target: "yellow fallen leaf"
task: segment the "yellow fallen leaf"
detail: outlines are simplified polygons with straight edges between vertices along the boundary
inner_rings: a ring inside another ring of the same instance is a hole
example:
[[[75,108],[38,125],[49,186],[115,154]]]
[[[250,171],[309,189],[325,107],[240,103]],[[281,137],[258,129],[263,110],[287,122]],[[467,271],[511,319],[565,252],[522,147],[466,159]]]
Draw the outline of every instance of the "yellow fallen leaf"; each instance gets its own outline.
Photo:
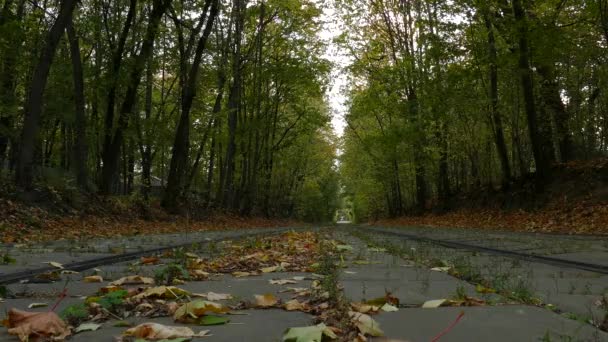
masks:
[[[185,304],[179,307],[175,312],[173,316],[174,320],[182,322],[186,322],[190,319],[195,319],[204,315],[210,312],[213,313],[226,313],[231,310],[218,303],[213,302],[204,300],[196,300]]]
[[[97,275],[91,275],[93,276],[88,276],[83,278],[83,281],[89,283],[96,283],[103,282],[103,278],[101,276]]]
[[[237,271],[232,273],[233,276],[238,278],[241,277],[246,277],[251,275],[251,273],[247,272],[246,272]]]
[[[259,270],[263,273],[269,273],[277,271],[278,268],[279,270],[279,266],[273,266],[269,267],[262,268]]]
[[[279,301],[279,299],[272,294],[267,294],[263,295],[255,295],[256,306],[266,308],[275,306]]]
[[[138,300],[146,298],[176,299],[183,296],[188,296],[190,293],[187,291],[177,287],[173,286],[160,286],[158,287],[154,287],[146,289],[145,291],[132,297],[133,299]]]

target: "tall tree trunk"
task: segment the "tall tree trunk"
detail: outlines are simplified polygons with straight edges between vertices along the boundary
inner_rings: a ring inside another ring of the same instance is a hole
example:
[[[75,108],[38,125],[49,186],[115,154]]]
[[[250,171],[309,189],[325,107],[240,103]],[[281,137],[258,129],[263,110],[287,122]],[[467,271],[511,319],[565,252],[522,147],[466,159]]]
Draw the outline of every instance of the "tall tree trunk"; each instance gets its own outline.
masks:
[[[43,103],[43,96],[47,81],[49,72],[55,55],[56,48],[66,27],[70,21],[74,10],[76,6],[76,0],[62,0],[60,6],[59,14],[49,31],[33,75],[30,83],[28,95],[25,105],[25,115],[23,127],[21,135],[21,143],[17,165],[16,180],[17,185],[23,188],[27,189],[31,188],[34,176],[34,156],[36,143],[39,133],[39,129]]]
[[[76,138],[74,152],[74,165],[76,173],[77,184],[81,189],[86,190],[88,181],[87,172],[87,150],[86,127],[87,123],[85,113],[84,77],[79,44],[79,40],[73,26],[72,20],[70,20],[66,28],[70,47],[70,52],[72,65],[74,89],[75,111],[75,124]]]
[[[178,206],[179,198],[183,193],[186,174],[188,167],[190,114],[195,95],[196,97],[198,76],[200,66],[205,48],[219,10],[219,0],[207,0],[207,6],[211,1],[211,7],[204,30],[197,44],[194,58],[182,91],[181,114],[176,133],[171,161],[167,186],[163,200],[163,206],[168,209],[174,210]]]
[[[123,140],[124,130],[127,128],[129,119],[132,114],[137,95],[137,90],[141,81],[141,76],[149,58],[151,58],[154,41],[158,32],[159,25],[162,17],[173,0],[154,0],[153,8],[151,12],[149,21],[139,54],[135,57],[133,68],[131,71],[127,88],[120,112],[114,135],[109,146],[105,146],[104,153],[104,164],[102,170],[102,184],[101,189],[103,193],[110,193],[113,181],[118,169],[119,155]]]
[[[515,17],[519,39],[519,61],[518,63],[525,105],[525,110],[527,118],[531,145],[536,168],[536,175],[538,190],[540,191],[544,182],[549,174],[549,168],[543,152],[542,142],[543,140],[539,131],[537,115],[534,99],[534,95],[532,73],[529,60],[528,29],[526,14],[522,4],[522,0],[513,0],[512,4],[514,16]]]
[[[502,182],[503,188],[507,187],[511,179],[511,170],[508,157],[508,153],[505,141],[501,116],[498,110],[498,77],[497,52],[493,26],[490,18],[490,14],[486,11],[484,14],[484,21],[488,34],[489,75],[490,83],[490,110],[493,126],[494,139],[499,158],[502,174]]]
[[[137,0],[130,0],[127,16],[123,28],[119,37],[117,46],[112,56],[111,61],[109,78],[110,82],[106,104],[106,112],[104,122],[104,138],[101,157],[103,163],[100,181],[100,191],[108,195],[112,190],[114,172],[107,174],[109,171],[107,163],[119,156],[113,156],[109,154],[118,152],[113,150],[112,143],[114,136],[115,107],[116,99],[116,93],[118,86],[119,76],[122,66],[124,52],[127,39],[135,17]],[[111,166],[115,169],[116,165]]]
[[[24,14],[25,0],[21,0],[17,5],[17,9],[14,15],[12,11],[13,0],[6,0],[0,12],[0,28],[8,24],[17,25],[6,35],[0,39],[0,45],[6,47],[0,51],[0,56],[3,60],[0,71],[0,171],[4,166],[8,149],[10,144],[13,151],[16,146],[15,142],[16,138],[13,132],[14,120],[17,110],[17,104],[15,92],[17,85],[17,63],[21,50],[22,30],[20,26]]]
[[[232,66],[233,66],[232,75],[233,79],[228,102],[228,142],[226,150],[225,163],[225,170],[222,203],[224,207],[233,208],[235,191],[234,184],[236,146],[236,139],[237,121],[241,105],[242,79],[242,72],[241,68],[242,62],[241,49],[242,41],[242,32],[244,25],[244,18],[245,0],[233,0],[234,6],[233,10],[235,18],[235,48]]]

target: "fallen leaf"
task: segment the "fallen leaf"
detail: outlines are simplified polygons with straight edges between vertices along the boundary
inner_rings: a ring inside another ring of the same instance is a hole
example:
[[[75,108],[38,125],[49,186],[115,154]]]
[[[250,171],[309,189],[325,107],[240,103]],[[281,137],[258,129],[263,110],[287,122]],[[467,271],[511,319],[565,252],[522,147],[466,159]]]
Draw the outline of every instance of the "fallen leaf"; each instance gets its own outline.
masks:
[[[226,317],[220,316],[209,315],[205,315],[201,317],[195,322],[199,325],[207,326],[214,325],[222,325],[227,323],[230,322],[230,319]]]
[[[184,338],[198,337],[209,336],[209,330],[203,330],[198,333],[194,333],[194,331],[188,327],[168,326],[156,323],[144,323],[129,329],[122,334],[126,336],[131,336],[139,338],[152,339],[161,339]]]
[[[188,296],[190,293],[187,291],[177,287],[173,286],[161,286],[157,287],[147,288],[145,291],[132,297],[133,299],[137,300],[147,298],[174,299],[179,298],[183,296]]]
[[[264,295],[255,295],[256,305],[258,307],[272,307],[274,306],[278,303],[279,299],[272,294],[266,294]]]
[[[91,275],[93,276],[88,276],[83,278],[83,281],[89,283],[96,283],[103,282],[103,278],[101,276],[97,275]]]
[[[146,265],[150,265],[157,264],[160,260],[160,258],[156,257],[141,257],[140,262],[141,264]]]
[[[113,324],[114,327],[130,327],[133,325],[130,322],[126,321],[122,320],[124,321],[118,321]]]
[[[376,312],[378,311],[380,307],[378,306],[368,304],[364,303],[353,302],[351,305],[352,309],[357,312],[362,313]]]
[[[349,315],[361,333],[366,335],[375,336],[373,337],[381,336],[384,334],[379,325],[371,316],[361,313],[350,311]]]
[[[47,262],[42,262],[48,264],[54,267],[59,269],[63,269],[64,268],[62,264],[57,262],[51,261]]]
[[[279,285],[294,284],[298,283],[294,280],[290,279],[272,279],[268,281],[270,284]]]
[[[398,309],[397,307],[387,303],[385,303],[380,309],[385,312],[393,312],[398,311]]]
[[[233,276],[238,278],[242,277],[246,277],[252,275],[250,272],[245,272],[237,271],[232,273]]]
[[[446,299],[438,299],[434,300],[430,300],[423,303],[422,308],[435,308],[439,307],[446,302]]]
[[[324,335],[330,339],[336,339],[337,337],[329,327],[322,323],[314,326],[289,328],[285,333],[283,337],[283,342],[321,342]]]
[[[19,310],[14,308],[9,310],[7,319],[8,333],[12,335],[17,335],[21,341],[28,341],[30,336],[41,336],[57,340],[62,340],[71,334],[70,330],[66,323],[59,318],[55,312],[28,312]]]
[[[337,245],[336,248],[338,251],[352,251],[353,249],[353,247],[349,245]]]
[[[28,305],[29,310],[30,309],[34,308],[47,307],[48,305],[48,303],[32,303]]]
[[[448,272],[450,269],[450,267],[434,267],[429,270],[433,271],[444,272]]]
[[[295,299],[292,299],[284,304],[284,309],[288,311],[307,311],[308,307],[303,303],[302,303]]]
[[[228,300],[233,298],[231,294],[209,292],[209,293],[206,294],[206,298],[211,301],[222,300]]]
[[[75,333],[77,333],[85,331],[94,331],[98,330],[101,326],[100,324],[90,323],[84,323],[75,328]]]
[[[477,284],[475,289],[477,293],[488,294],[497,292],[495,289],[486,287],[480,284]]]
[[[135,275],[133,276],[129,276],[121,278],[115,281],[110,283],[110,285],[118,286],[123,285],[137,285],[141,284],[146,285],[153,285],[154,283],[154,279],[148,277],[144,277],[139,275]]]
[[[173,316],[174,320],[184,322],[201,317],[209,312],[214,313],[227,313],[230,309],[218,303],[213,302],[204,300],[196,300],[191,302],[184,304],[178,308],[175,312]]]
[[[265,267],[260,269],[261,272],[264,273],[268,273],[275,272],[278,268],[279,270],[279,266],[273,266],[269,267]]]
[[[104,294],[121,290],[123,290],[122,287],[114,285],[110,285],[110,286],[101,287],[99,290],[99,293]]]

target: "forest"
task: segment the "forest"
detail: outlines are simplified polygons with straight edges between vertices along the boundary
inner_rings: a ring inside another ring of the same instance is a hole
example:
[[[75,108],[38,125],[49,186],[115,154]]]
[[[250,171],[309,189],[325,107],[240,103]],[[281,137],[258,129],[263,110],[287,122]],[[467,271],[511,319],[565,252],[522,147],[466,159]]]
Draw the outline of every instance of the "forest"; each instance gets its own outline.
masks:
[[[216,0],[195,1],[185,0],[60,0],[56,1],[4,0],[0,3],[0,159],[3,177],[23,192],[51,186],[58,191],[79,191],[107,196],[123,195],[136,197],[143,201],[160,197],[163,208],[176,213],[187,203],[201,210],[212,207],[238,213],[297,218],[318,221],[331,220],[335,209],[338,180],[335,164],[336,138],[328,125],[330,113],[324,97],[330,69],[328,61],[321,58],[325,47],[317,38],[321,9],[312,2],[295,0],[234,1]]]
[[[608,149],[607,85],[608,0],[553,0],[199,0],[1,0],[0,5],[0,172],[3,184],[27,193],[45,188],[109,196],[125,196],[146,202],[156,200],[170,213],[188,207],[270,217],[291,217],[309,221],[332,221],[338,209],[360,221],[420,213],[433,208],[448,208],[453,195],[478,189],[508,190],[532,183],[535,193],[542,193],[558,165],[603,157]],[[343,115],[332,108],[329,92],[337,72],[348,77],[342,92],[347,98]],[[329,43],[319,37],[329,22],[339,29]],[[326,57],[328,48],[340,49],[345,68]],[[337,134],[330,123],[337,117],[345,122],[344,135]]]
[[[608,95],[607,91],[608,2],[604,0],[581,1],[575,0],[501,0],[409,1],[387,0],[340,1],[339,9],[346,28],[339,41],[351,55],[349,101],[346,119],[348,127],[342,142],[341,177],[357,217],[372,218],[422,212],[431,208],[447,208],[454,194],[483,189],[507,191],[527,184],[533,186],[533,193],[542,193],[553,178],[556,167],[582,160],[592,160],[605,156],[608,146]]]

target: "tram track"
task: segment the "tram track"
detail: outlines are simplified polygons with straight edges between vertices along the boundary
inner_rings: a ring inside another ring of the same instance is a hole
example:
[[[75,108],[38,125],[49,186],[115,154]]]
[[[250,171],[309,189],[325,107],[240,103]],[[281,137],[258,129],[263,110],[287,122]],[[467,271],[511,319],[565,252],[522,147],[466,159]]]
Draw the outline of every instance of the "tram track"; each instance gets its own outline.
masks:
[[[570,260],[543,255],[522,252],[515,250],[501,249],[483,246],[456,241],[431,238],[378,227],[358,227],[359,230],[365,232],[373,232],[403,238],[414,241],[427,243],[453,249],[466,250],[480,252],[487,254],[512,258],[527,261],[542,263],[554,266],[578,269],[603,274],[608,274],[608,265],[597,264],[585,262]]]
[[[192,248],[211,243],[215,243],[226,240],[241,239],[251,237],[274,235],[293,230],[311,229],[309,228],[278,228],[276,229],[265,229],[260,231],[240,233],[222,237],[208,238],[202,240],[165,246],[137,251],[106,256],[68,263],[63,265],[63,269],[73,271],[79,272],[98,267],[137,259],[144,256],[157,255],[170,250],[182,248]],[[59,270],[55,267],[51,266],[37,268],[8,273],[6,274],[0,274],[0,285],[6,285],[28,280],[45,273]]]

